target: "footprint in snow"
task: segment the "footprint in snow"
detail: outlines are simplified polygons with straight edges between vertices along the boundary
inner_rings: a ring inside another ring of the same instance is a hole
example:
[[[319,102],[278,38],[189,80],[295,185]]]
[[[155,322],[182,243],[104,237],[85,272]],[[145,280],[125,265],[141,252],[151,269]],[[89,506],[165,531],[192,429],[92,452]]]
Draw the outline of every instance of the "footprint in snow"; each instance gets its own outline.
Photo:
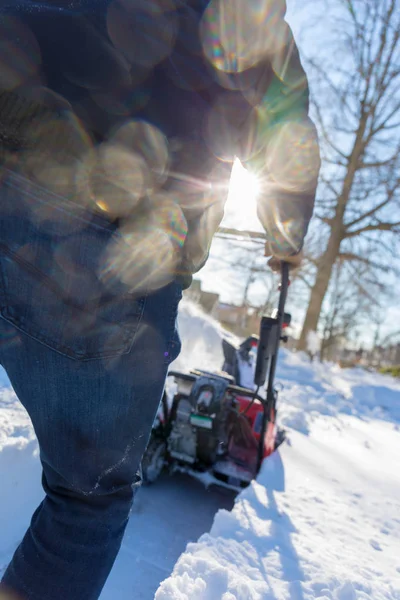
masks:
[[[390,531],[384,527],[383,526],[380,530],[381,533],[385,535],[389,535],[390,533]]]
[[[374,549],[378,551],[382,551],[382,549],[379,543],[375,540],[370,540],[370,544]]]
[[[356,600],[356,594],[353,585],[349,582],[347,582],[338,590],[337,595],[337,599],[340,600]]]

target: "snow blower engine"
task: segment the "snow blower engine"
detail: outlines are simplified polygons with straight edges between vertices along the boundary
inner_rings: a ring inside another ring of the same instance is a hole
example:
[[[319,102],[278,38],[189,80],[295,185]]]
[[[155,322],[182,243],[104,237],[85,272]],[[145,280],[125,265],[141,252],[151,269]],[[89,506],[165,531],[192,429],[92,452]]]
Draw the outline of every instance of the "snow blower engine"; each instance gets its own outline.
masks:
[[[270,455],[284,439],[284,431],[277,428],[276,418],[277,391],[274,385],[276,365],[280,341],[288,340],[282,333],[283,329],[290,324],[290,315],[284,312],[288,286],[288,265],[283,263],[278,307],[270,317],[262,316],[259,336],[250,336],[238,348],[228,340],[223,340],[224,361],[223,370],[215,373],[195,369],[187,373],[170,371],[168,376],[175,378],[176,390],[171,404],[165,392],[150,440],[142,460],[142,476],[145,483],[154,482],[166,466],[171,472],[186,472],[200,480],[207,486],[214,484],[237,491],[247,486],[258,473],[264,458]]]

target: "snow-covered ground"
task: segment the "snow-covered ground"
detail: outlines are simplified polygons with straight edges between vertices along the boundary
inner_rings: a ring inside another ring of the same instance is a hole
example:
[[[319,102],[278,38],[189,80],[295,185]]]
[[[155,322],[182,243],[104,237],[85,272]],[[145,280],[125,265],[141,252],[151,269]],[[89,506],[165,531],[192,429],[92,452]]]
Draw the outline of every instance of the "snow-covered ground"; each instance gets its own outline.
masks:
[[[334,365],[310,364],[305,357],[282,351],[277,376],[283,387],[280,397],[280,420],[289,430],[289,441],[263,465],[259,478],[234,501],[230,494],[202,488],[199,483],[182,476],[163,478],[152,487],[142,489],[138,495],[120,554],[100,600],[308,600],[312,598],[343,600],[400,600],[400,383],[394,379],[359,369],[341,370]],[[5,375],[0,372],[0,573],[22,535],[33,509],[41,498],[40,471],[35,438],[27,415],[16,400]],[[222,364],[219,326],[191,304],[183,303],[180,318],[183,352],[176,366],[214,368]]]

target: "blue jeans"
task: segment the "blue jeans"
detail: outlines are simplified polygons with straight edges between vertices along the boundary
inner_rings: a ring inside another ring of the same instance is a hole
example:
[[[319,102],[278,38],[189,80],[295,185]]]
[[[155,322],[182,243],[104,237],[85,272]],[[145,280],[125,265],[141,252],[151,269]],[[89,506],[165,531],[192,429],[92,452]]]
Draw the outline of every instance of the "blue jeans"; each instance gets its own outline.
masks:
[[[126,292],[118,281],[106,285],[96,276],[107,244],[118,232],[117,227],[102,217],[77,206],[14,173],[7,172],[0,182],[0,337],[0,359],[20,400],[30,415],[39,442],[45,498],[33,515],[31,524],[4,575],[3,584],[28,600],[94,600],[98,598],[118,552],[127,522],[135,488],[139,485],[138,468],[161,397],[169,363],[179,354],[180,344],[175,325],[182,288],[176,281],[156,292],[138,297]]]

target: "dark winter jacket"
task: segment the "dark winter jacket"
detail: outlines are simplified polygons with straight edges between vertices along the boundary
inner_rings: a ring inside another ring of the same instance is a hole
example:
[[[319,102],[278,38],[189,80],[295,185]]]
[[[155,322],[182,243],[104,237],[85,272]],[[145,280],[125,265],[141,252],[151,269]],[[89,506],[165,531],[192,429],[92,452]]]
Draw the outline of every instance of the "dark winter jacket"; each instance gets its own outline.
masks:
[[[308,117],[308,86],[293,38],[285,19],[285,0],[252,3],[248,0],[134,0],[0,0],[0,139],[3,165],[19,170],[41,184],[120,223],[123,231],[155,227],[166,233],[176,258],[175,268],[192,273],[204,263],[211,239],[221,219],[232,161],[236,156],[260,177],[263,186],[258,209],[273,250],[287,255],[300,250],[312,211],[320,163],[315,129]]]

